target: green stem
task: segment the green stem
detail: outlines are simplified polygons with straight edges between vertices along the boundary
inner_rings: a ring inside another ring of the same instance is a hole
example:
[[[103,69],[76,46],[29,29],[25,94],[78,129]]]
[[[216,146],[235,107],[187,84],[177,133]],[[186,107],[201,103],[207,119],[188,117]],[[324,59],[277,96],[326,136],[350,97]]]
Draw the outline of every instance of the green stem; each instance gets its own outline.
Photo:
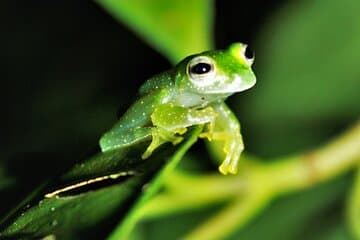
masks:
[[[337,176],[357,166],[360,159],[360,121],[350,129],[328,144],[316,150],[299,156],[293,159],[285,160],[273,165],[270,165],[268,171],[271,175],[274,186],[280,192],[286,192],[300,190],[328,180]]]
[[[156,196],[141,209],[145,217],[152,218],[183,211],[189,209],[206,207],[209,204],[225,201],[234,197],[238,194],[238,190],[246,186],[241,182],[237,181],[233,178],[223,177],[219,177],[216,175],[211,175],[199,177],[193,176],[178,172],[174,172],[167,179],[165,187],[169,190],[164,193],[161,193]],[[178,203],[180,204],[173,204]]]

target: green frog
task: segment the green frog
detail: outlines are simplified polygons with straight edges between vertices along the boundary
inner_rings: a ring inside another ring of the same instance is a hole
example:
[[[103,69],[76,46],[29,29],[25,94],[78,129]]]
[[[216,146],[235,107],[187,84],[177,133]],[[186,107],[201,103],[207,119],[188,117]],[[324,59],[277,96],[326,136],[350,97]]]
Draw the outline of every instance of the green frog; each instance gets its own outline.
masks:
[[[256,82],[256,78],[251,68],[255,57],[247,45],[240,43],[233,43],[227,49],[221,50],[208,51],[186,57],[173,68],[151,78],[140,87],[139,97],[112,128],[101,137],[100,146],[103,152],[124,147],[145,141],[152,141],[142,155],[143,160],[148,158],[154,150],[164,143],[169,142],[177,144],[183,140],[183,135],[189,127],[196,125],[204,125],[204,130],[199,136],[203,138],[207,138],[210,142],[217,141],[223,142],[223,149],[225,156],[218,170],[223,174],[236,174],[238,169],[238,162],[244,147],[238,119],[225,103],[225,99],[236,92],[241,92],[253,87]]]

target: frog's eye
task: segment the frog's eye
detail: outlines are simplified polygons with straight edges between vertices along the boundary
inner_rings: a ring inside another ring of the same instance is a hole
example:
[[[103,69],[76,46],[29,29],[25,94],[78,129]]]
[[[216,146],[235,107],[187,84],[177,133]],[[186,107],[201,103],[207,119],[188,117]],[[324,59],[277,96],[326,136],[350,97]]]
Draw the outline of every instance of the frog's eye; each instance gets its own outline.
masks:
[[[254,59],[254,54],[252,50],[247,46],[245,46],[243,54],[245,58],[250,65],[253,63]]]
[[[203,56],[199,56],[194,58],[189,62],[188,67],[188,74],[193,81],[197,83],[203,82],[201,84],[201,85],[205,85],[210,84],[211,80],[212,80],[215,73],[215,69],[214,65],[213,60],[208,57]]]
[[[192,74],[205,74],[211,71],[212,65],[211,65],[207,63],[197,63],[197,64],[191,67],[190,72]]]

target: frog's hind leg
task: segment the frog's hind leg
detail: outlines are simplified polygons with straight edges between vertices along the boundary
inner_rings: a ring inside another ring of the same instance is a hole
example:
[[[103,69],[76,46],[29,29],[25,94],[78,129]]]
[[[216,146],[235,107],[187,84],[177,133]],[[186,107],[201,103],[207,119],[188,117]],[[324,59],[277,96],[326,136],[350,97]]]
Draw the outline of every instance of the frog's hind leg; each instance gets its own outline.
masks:
[[[151,139],[152,132],[152,128],[150,127],[143,127],[139,128],[136,128],[132,130],[122,131],[112,131],[108,133],[105,134],[100,140],[100,145],[102,152],[103,152],[120,148],[130,146],[137,143],[146,141],[150,139]]]
[[[146,150],[142,155],[142,159],[145,159],[149,157],[153,152],[153,151],[161,145],[167,142],[172,142],[173,146],[179,143],[183,140],[183,137],[177,135],[177,133],[183,134],[187,130],[181,129],[178,131],[169,131],[164,129],[160,127],[153,127],[151,133],[152,137],[152,141],[151,143]]]
[[[216,119],[215,125],[212,132],[203,135],[200,137],[206,137],[211,140],[222,142],[223,146],[223,151],[225,154],[225,158],[222,163],[219,167],[219,171],[223,174],[236,174],[238,169],[238,164],[241,154],[244,149],[244,145],[240,131],[240,124],[236,117],[226,105],[225,103],[217,103],[212,105],[212,106],[218,115]]]

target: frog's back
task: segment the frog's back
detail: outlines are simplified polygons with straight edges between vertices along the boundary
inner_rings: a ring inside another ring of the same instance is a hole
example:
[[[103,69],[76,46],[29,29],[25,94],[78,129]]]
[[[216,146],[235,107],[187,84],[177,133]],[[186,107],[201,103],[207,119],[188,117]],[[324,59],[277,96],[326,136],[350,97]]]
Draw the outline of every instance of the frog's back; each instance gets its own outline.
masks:
[[[160,74],[156,75],[148,80],[141,86],[139,90],[139,94],[142,96],[154,91],[166,88],[169,89],[173,87],[174,86],[174,82],[173,75],[171,72],[172,71],[168,71]]]

